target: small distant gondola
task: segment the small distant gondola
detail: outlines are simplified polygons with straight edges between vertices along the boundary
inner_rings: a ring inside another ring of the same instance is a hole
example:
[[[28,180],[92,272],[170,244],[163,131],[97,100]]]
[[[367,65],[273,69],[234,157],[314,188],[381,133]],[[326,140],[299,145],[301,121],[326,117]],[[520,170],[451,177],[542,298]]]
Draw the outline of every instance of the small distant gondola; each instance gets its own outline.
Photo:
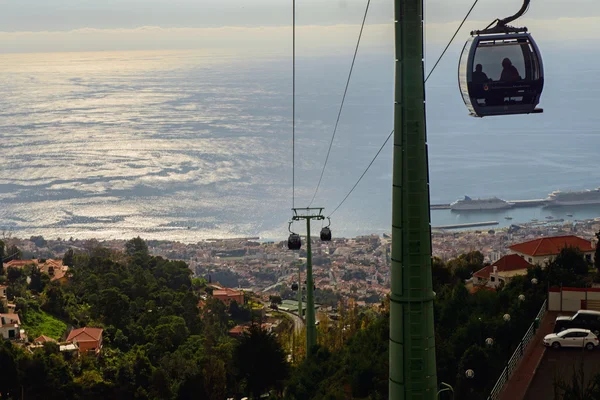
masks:
[[[332,237],[332,234],[330,228],[329,229],[330,224],[330,220],[328,217],[329,223],[329,225],[321,229],[320,236],[321,241],[331,241]]]
[[[519,114],[540,113],[544,111],[538,107],[544,84],[544,77],[542,57],[538,47],[532,36],[527,32],[527,28],[517,28],[506,25],[521,16],[528,10],[530,0],[524,0],[523,6],[516,15],[500,20],[496,20],[483,30],[471,32],[471,38],[466,42],[461,55],[458,72],[459,85],[463,99],[471,115],[477,117]]]
[[[298,283],[294,282],[293,284],[292,282],[291,289],[293,291],[298,291],[299,286]]]
[[[291,231],[291,226],[292,222],[290,222],[289,225],[288,229],[290,232],[290,234],[288,238],[288,249],[291,250],[299,250],[301,247],[301,240],[300,235],[297,234]]]
[[[299,235],[294,233],[291,233],[288,238],[288,249],[291,250],[299,250],[301,247],[301,239]]]

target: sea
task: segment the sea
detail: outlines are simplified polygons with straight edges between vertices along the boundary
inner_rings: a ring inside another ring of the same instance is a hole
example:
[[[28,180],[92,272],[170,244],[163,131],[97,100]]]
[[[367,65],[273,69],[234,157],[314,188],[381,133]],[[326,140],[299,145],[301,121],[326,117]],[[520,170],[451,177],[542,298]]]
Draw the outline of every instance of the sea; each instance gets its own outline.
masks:
[[[264,240],[286,239],[293,207],[308,207],[314,194],[328,151],[353,54],[347,53],[296,57],[296,134],[292,135],[292,57],[216,50],[0,54],[0,233],[20,237],[123,239],[134,237],[192,242],[213,238],[258,237]],[[592,189],[600,186],[600,72],[596,56],[584,47],[578,49],[538,41],[544,55],[545,87],[541,103],[545,113],[537,115],[478,118],[470,117],[460,97],[456,74],[460,45],[453,46],[427,82],[427,121],[430,170],[430,195],[432,204],[449,203],[461,197],[498,197],[509,200],[545,198],[551,191]],[[391,232],[392,145],[390,141],[346,201],[341,204],[393,128],[394,54],[368,51],[359,54],[322,182],[311,206],[323,208],[335,237]],[[600,217],[600,207],[549,209],[536,207],[494,212],[457,213],[447,210],[431,211],[433,226],[482,221],[498,221],[501,226],[549,217],[577,220]],[[428,49],[426,69],[430,69],[440,49]],[[303,234],[306,226],[295,222],[290,229]],[[313,223],[315,234],[325,221]]]

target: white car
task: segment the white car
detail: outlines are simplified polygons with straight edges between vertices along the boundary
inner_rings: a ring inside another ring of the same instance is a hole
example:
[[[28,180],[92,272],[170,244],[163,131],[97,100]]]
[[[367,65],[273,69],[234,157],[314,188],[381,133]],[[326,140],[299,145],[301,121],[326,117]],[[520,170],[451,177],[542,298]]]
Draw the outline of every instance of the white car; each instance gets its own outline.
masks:
[[[545,346],[554,348],[567,347],[577,347],[581,348],[584,347],[589,350],[592,350],[599,345],[599,340],[597,336],[589,330],[577,328],[570,328],[562,331],[558,333],[554,333],[546,335],[543,340]]]

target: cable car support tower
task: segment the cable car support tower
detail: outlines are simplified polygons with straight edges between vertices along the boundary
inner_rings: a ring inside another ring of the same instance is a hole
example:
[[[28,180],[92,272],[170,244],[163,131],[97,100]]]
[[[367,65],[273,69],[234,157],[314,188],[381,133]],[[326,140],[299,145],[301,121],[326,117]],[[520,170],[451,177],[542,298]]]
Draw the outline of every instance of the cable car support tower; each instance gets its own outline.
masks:
[[[322,214],[323,208],[306,208],[292,208],[293,214],[292,221],[296,221],[305,220],[307,229],[306,244],[307,257],[306,268],[306,302],[307,304],[305,317],[306,325],[306,354],[309,355],[311,350],[317,343],[317,336],[315,312],[314,301],[314,282],[312,272],[311,228],[310,220],[324,220],[325,216]],[[300,300],[299,303],[299,315],[302,316],[302,308]],[[299,281],[299,293],[302,286]],[[298,241],[298,249],[300,244]]]
[[[423,32],[423,0],[395,0],[395,87],[392,219],[392,254],[390,308],[389,369],[389,399],[394,400],[436,400],[437,386],[433,308],[434,293],[432,289],[429,181],[425,115],[425,102],[423,52],[424,43]]]

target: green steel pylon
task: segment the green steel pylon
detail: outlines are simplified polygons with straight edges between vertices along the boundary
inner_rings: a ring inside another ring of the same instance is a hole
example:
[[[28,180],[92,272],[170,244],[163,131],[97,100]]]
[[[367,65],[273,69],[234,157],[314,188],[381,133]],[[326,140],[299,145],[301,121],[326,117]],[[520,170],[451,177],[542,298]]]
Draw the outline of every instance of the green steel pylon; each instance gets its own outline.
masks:
[[[298,315],[302,320],[303,318],[302,295],[303,291],[302,292],[301,279],[301,274],[300,267],[298,264],[298,294],[297,298],[298,302]]]
[[[314,300],[313,296],[314,284],[312,273],[312,255],[311,246],[310,223],[311,219],[320,220],[324,220],[325,218],[322,214],[323,208],[293,208],[294,215],[291,219],[297,221],[299,220],[306,219],[307,229],[307,240],[306,238],[307,252],[306,281],[306,290],[307,304],[305,317],[306,325],[306,352],[307,358],[310,354],[310,350],[317,344],[317,333],[316,326]],[[299,282],[299,291],[301,288],[301,282]]]
[[[423,0],[395,0],[395,51],[396,55],[395,82],[393,189],[392,232],[392,264],[391,273],[389,399],[394,400],[436,400],[437,386],[433,312],[433,298],[431,264],[431,241],[429,199],[429,185],[425,114],[425,99],[423,61]]]

